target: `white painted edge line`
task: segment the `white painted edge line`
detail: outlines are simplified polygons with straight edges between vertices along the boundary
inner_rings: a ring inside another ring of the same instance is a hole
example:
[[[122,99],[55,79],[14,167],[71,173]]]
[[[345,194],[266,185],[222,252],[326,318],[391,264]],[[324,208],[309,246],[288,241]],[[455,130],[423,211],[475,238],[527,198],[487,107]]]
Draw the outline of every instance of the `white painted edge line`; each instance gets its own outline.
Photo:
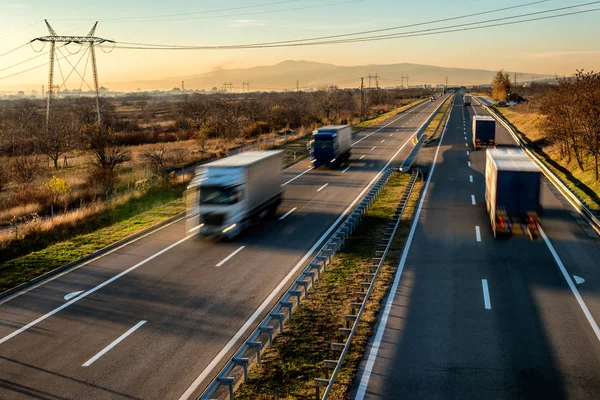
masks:
[[[224,264],[241,251],[247,246],[241,246],[233,252],[216,265],[216,267],[220,267]]]
[[[105,286],[113,282],[135,270],[141,266],[165,253],[183,243],[191,238],[195,237],[195,235],[190,235],[172,244],[160,251],[133,266],[109,279],[89,290],[66,303],[45,314],[33,321],[10,334],[0,339],[0,345],[23,332],[29,329],[55,314],[104,287]]]
[[[91,365],[109,351],[126,338],[138,329],[148,321],[142,320],[135,325],[122,335],[115,340],[110,344],[90,359],[83,364],[82,367],[87,367]]]
[[[359,200],[383,173],[397,156],[412,139],[425,123],[425,121],[404,143],[356,197],[352,202],[303,257],[261,304],[243,325],[207,366],[192,383],[184,393],[180,396],[179,400],[187,400],[220,362],[229,352],[269,305],[277,295],[288,283],[296,274],[297,272],[330,234],[352,209]],[[439,143],[443,140],[445,129]],[[435,171],[435,164],[430,172]],[[437,151],[434,159],[437,159]]]
[[[345,168],[342,172],[343,173],[344,173],[350,169],[350,167]]]
[[[472,205],[476,205],[476,200],[474,195],[471,195],[471,197]]]
[[[284,219],[292,213],[298,208],[296,207],[294,207],[278,219],[281,220],[283,220]]]
[[[569,287],[576,299],[585,316],[588,321],[598,340],[600,341],[600,329],[575,285],[571,277],[567,271],[562,261],[555,250],[549,239],[539,224],[538,223],[538,228],[542,237],[544,241],[551,253]]]
[[[69,293],[64,296],[64,300],[70,300],[75,297],[79,295],[85,291],[77,291]]]
[[[310,168],[291,179],[281,185],[281,187],[285,186],[297,179],[299,178],[310,171],[314,169],[314,167],[310,167]]]
[[[472,108],[475,115],[476,116],[478,116],[478,114],[474,105],[471,105]]]
[[[157,228],[137,238],[127,242],[120,246],[98,256],[92,259],[88,260],[65,271],[31,286],[23,289],[23,290],[8,296],[0,302],[0,306],[20,296],[44,285],[76,270],[80,268],[96,261],[119,250],[166,228],[185,219],[186,215],[163,226]]]
[[[365,156],[366,155],[362,155],[359,159],[360,160],[362,160]]]
[[[477,242],[481,242],[482,238],[481,240],[481,236],[480,227],[478,226],[475,227],[476,235],[476,240]]]
[[[318,189],[317,192],[319,192],[329,185],[329,183],[327,183],[325,184]]]
[[[365,369],[361,377],[355,400],[364,400],[365,395],[376,359],[391,310],[392,306],[400,281],[401,277],[416,229],[431,180],[434,173],[439,152],[449,122],[451,118],[448,118],[441,135],[434,157],[432,167],[421,196],[417,210],[413,218],[412,224],[397,270],[395,274],[394,281],[390,290],[372,346],[369,352]]]
[[[491,309],[491,305],[489,291],[487,279],[482,279],[482,287],[484,299],[484,306],[486,310],[490,310]]]
[[[403,111],[399,116],[385,125],[381,127],[362,138],[351,144],[353,146],[359,143],[374,134],[380,131],[395,122],[406,116],[410,115],[410,113],[405,114]],[[413,111],[417,109],[422,107],[427,104],[426,102],[422,102],[422,103],[414,107],[414,108],[410,110]]]
[[[470,182],[472,183],[473,181],[473,176],[471,175],[469,175]]]

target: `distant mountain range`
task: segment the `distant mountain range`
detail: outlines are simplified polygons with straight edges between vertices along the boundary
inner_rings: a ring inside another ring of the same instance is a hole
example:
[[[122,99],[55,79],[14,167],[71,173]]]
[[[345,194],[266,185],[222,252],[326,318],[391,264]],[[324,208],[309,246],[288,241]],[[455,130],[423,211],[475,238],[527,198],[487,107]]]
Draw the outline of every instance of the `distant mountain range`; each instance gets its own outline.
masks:
[[[274,65],[260,66],[244,69],[222,69],[201,74],[153,80],[132,82],[106,82],[105,86],[114,91],[142,89],[140,90],[167,90],[180,86],[183,79],[186,88],[210,90],[215,87],[221,89],[225,83],[232,83],[234,91],[241,92],[244,82],[248,82],[251,90],[295,90],[297,82],[301,89],[313,88],[333,84],[343,88],[360,86],[360,77],[365,77],[365,86],[369,85],[368,75],[378,75],[379,87],[393,87],[402,85],[402,76],[409,77],[408,82],[409,86],[427,84],[435,85],[445,83],[447,76],[449,85],[490,84],[496,71],[476,69],[450,68],[407,63],[380,65],[374,64],[359,66],[339,66],[331,64],[303,61],[288,60]],[[542,75],[519,73],[519,80],[528,81],[532,79],[542,79]],[[369,83],[375,88],[376,80],[372,78]]]

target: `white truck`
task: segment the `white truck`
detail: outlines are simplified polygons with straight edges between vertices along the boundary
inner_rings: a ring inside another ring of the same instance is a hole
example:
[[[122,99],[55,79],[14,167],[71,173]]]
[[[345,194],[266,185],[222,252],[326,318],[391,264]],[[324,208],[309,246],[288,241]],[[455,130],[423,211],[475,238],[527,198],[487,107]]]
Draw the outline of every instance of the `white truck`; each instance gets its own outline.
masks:
[[[470,106],[472,101],[471,95],[467,94],[464,94],[463,97],[463,105],[466,106]]]
[[[202,237],[210,237],[231,239],[239,234],[253,222],[262,218],[273,216],[283,199],[282,180],[283,151],[254,151],[239,154],[209,163],[196,169],[196,175],[188,186],[186,195],[187,209],[187,221],[186,226],[187,234],[197,234]]]

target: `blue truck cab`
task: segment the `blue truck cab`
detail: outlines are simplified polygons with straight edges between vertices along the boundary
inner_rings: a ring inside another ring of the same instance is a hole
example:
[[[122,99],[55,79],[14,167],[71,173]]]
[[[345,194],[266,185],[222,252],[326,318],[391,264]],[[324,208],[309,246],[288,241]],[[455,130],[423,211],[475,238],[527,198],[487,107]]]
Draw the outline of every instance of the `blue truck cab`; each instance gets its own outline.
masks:
[[[321,166],[326,166],[338,168],[342,165],[347,164],[351,155],[351,140],[352,131],[350,125],[332,125],[319,128],[313,132],[311,144],[311,159],[313,167],[317,168]]]

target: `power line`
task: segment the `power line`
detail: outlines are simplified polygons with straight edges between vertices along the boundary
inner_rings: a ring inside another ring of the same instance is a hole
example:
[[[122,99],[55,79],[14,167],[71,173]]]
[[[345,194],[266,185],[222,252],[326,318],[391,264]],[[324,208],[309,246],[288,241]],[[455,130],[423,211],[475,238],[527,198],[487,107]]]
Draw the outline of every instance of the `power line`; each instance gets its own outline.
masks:
[[[486,28],[491,27],[510,25],[587,13],[600,10],[597,8],[568,13],[565,13],[549,16],[495,24],[490,24],[490,22],[504,21],[510,19],[519,18],[587,6],[600,3],[600,1],[595,1],[586,3],[512,16],[454,25],[435,28],[383,35],[367,36],[363,37],[334,40],[320,41],[311,41],[314,39],[299,39],[285,43],[271,42],[232,45],[198,46],[166,45],[122,42],[115,47],[122,49],[156,50],[205,50],[238,49],[265,48],[309,46],[314,45],[333,44],[350,43],[368,41],[374,41],[406,37],[425,36],[429,35]],[[486,23],[487,25],[476,27],[472,27],[474,25],[481,25]],[[464,28],[469,26],[472,28]]]
[[[16,30],[12,32],[0,37],[0,41],[1,40],[8,37],[25,30],[38,24],[42,22],[43,22],[43,20],[39,20],[22,28]]]
[[[0,57],[2,57],[6,55],[10,54],[28,45],[30,43],[26,43],[4,53],[0,54]]]

